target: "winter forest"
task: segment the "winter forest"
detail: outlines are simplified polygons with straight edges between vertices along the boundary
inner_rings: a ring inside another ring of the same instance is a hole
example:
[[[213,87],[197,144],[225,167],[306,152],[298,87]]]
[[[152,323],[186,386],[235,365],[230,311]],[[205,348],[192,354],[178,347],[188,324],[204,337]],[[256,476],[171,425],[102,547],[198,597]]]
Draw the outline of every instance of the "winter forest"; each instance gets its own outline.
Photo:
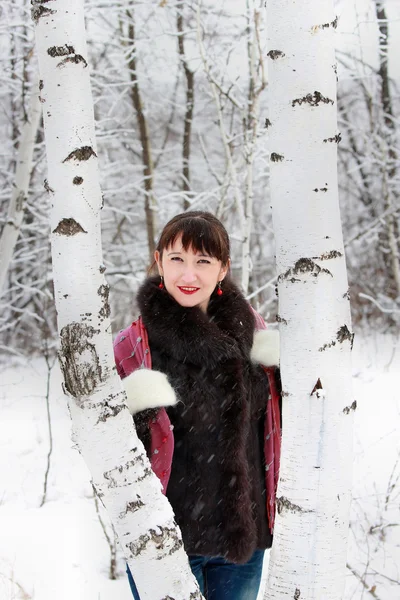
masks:
[[[177,213],[190,209],[214,212],[226,226],[232,242],[232,273],[249,301],[274,329],[283,324],[278,303],[275,235],[270,192],[270,172],[274,154],[271,145],[271,95],[267,0],[84,0],[87,57],[67,45],[59,63],[66,73],[70,62],[81,63],[90,76],[102,202],[101,239],[113,337],[138,315],[135,294],[153,261],[155,242],[164,224]],[[108,513],[94,492],[95,478],[77,449],[81,444],[71,432],[71,421],[57,358],[59,342],[50,238],[52,227],[49,218],[54,190],[48,172],[43,117],[51,119],[39,70],[35,32],[41,10],[51,10],[51,1],[2,0],[0,7],[0,127],[2,143],[0,167],[0,600],[107,600],[132,598],[125,574],[125,560]],[[338,187],[354,337],[352,364],[353,393],[358,405],[354,413],[354,456],[344,600],[394,600],[400,596],[400,448],[399,355],[400,277],[398,119],[400,68],[398,49],[400,10],[397,0],[336,0],[334,28],[337,82],[337,133],[323,142],[337,146]],[[64,281],[65,290],[75,288],[83,299],[90,292],[85,280]],[[75,125],[60,113],[57,117],[66,140]],[[314,191],[316,202],[322,202],[329,185],[323,181]],[[75,176],[74,185],[79,192],[84,178]],[[267,585],[268,557],[260,600]]]

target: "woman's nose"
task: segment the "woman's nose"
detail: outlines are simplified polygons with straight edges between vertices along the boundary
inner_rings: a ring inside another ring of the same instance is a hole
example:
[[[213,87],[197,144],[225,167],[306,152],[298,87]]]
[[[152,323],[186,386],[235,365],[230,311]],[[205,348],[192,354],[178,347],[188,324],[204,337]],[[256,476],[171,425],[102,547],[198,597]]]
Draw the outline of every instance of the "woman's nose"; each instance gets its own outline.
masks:
[[[182,275],[182,278],[185,283],[191,283],[196,280],[197,276],[195,271],[193,268],[189,267],[187,267]]]

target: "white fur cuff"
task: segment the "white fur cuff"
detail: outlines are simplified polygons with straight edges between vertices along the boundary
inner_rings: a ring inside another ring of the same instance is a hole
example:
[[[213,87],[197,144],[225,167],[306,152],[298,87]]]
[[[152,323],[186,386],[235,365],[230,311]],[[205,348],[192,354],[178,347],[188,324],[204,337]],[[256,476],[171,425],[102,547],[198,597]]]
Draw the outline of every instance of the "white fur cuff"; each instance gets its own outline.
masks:
[[[279,365],[280,351],[279,331],[275,329],[268,329],[266,330],[260,330],[255,332],[253,346],[251,350],[251,359],[255,362],[259,363],[267,367]]]
[[[132,415],[145,409],[161,407],[172,406],[177,403],[176,395],[165,374],[161,372],[148,369],[138,369],[122,380],[127,396],[127,403],[129,410]]]

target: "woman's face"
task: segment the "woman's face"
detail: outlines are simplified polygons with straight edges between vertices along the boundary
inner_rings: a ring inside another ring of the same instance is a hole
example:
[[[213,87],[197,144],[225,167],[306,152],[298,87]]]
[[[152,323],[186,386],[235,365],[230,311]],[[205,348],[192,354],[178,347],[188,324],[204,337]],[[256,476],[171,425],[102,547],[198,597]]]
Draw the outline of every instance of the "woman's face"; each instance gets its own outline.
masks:
[[[188,307],[199,306],[205,313],[211,295],[219,281],[223,280],[228,270],[228,266],[223,267],[221,261],[200,252],[195,252],[190,248],[186,251],[182,248],[181,236],[178,236],[173,244],[164,250],[161,259],[159,252],[155,251],[155,259],[157,263],[160,275],[164,276],[164,284],[167,291],[181,306]]]

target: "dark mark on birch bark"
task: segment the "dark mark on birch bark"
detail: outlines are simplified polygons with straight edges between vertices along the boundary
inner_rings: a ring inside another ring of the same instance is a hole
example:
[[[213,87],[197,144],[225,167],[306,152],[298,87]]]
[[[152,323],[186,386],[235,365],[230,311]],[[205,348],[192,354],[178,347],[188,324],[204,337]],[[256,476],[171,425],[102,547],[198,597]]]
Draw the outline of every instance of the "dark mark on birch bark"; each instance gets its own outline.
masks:
[[[84,146],[76,149],[69,154],[63,161],[63,163],[64,163],[70,160],[74,159],[78,161],[85,161],[89,160],[92,156],[97,157],[97,154],[96,154],[91,146]]]
[[[284,156],[276,153],[271,153],[270,158],[272,162],[280,162],[284,160]]]
[[[278,313],[276,316],[276,321],[280,323],[282,323],[286,325],[288,324],[288,321],[280,316]]]
[[[347,340],[350,341],[351,346],[351,350],[353,348],[354,336],[355,334],[350,332],[346,324],[345,326],[340,327],[338,331],[337,332],[337,336],[336,336],[339,343],[342,343]]]
[[[333,341],[325,344],[317,351],[322,352],[330,348],[335,346],[337,342]]]
[[[144,471],[143,475],[137,478],[136,482],[140,482],[147,478],[147,477],[151,476],[153,472],[151,468],[146,468]]]
[[[39,80],[39,93],[44,88],[44,84],[43,80]],[[41,103],[45,103],[45,99],[42,98],[40,94],[39,94],[38,98]]]
[[[122,517],[129,512],[133,513],[135,512],[144,506],[144,504],[142,500],[138,497],[137,501],[128,502],[125,511],[121,516]]]
[[[278,50],[272,50],[267,53],[267,56],[273,60],[275,60],[279,58],[283,58],[285,55],[282,51]]]
[[[301,595],[300,589],[297,588],[295,589],[294,600],[299,600]]]
[[[313,29],[315,31],[319,29],[326,29],[331,27],[335,29],[337,29],[338,21],[338,16],[336,16],[336,18],[331,22],[326,23],[321,25],[314,26]]]
[[[136,542],[132,542],[126,545],[134,556],[139,556],[149,544],[154,544],[158,551],[157,560],[161,560],[167,556],[171,555],[181,548],[183,544],[182,540],[175,529],[160,526],[157,531],[150,529],[148,533],[141,535]]]
[[[322,188],[316,188],[312,191],[316,192],[320,192],[319,191],[326,193],[328,190],[328,188],[326,187]]]
[[[319,377],[310,395],[311,396],[318,390],[322,390],[323,388],[320,378]]]
[[[109,297],[110,289],[109,287],[106,283],[105,285],[101,285],[98,289],[97,293],[101,297],[103,301],[103,305],[99,311],[99,315],[101,319],[104,319],[109,317],[111,312],[109,301]]]
[[[265,119],[265,123],[264,125],[267,130],[272,125],[270,120],[267,118]]]
[[[108,487],[110,488],[125,487],[128,483],[128,477],[123,472],[127,472],[128,475],[129,470],[138,466],[144,468],[144,476],[135,479],[135,480],[132,484],[133,484],[144,479],[148,474],[152,472],[151,469],[145,468],[144,467],[144,460],[141,455],[137,455],[135,458],[122,465],[110,470],[103,473],[104,478],[108,481]],[[120,476],[122,473],[122,477]]]
[[[54,193],[54,190],[50,187],[47,179],[45,179],[44,182],[44,189],[49,193]]]
[[[42,5],[53,0],[31,0],[32,7],[31,10],[31,17],[35,24],[37,25],[40,18],[43,17],[49,16],[57,12]]]
[[[100,422],[105,422],[110,418],[117,416],[124,408],[124,405],[119,405],[113,406],[109,404],[110,403],[106,401],[102,403],[101,404],[101,408],[102,412],[96,424]]]
[[[74,54],[73,56],[70,56],[61,61],[57,66],[57,67],[61,67],[68,63],[78,64],[80,63],[84,63],[84,65],[85,69],[88,65],[87,61],[85,60],[83,56],[78,54]]]
[[[74,46],[70,46],[66,44],[63,46],[57,46],[49,47],[47,51],[48,55],[54,58],[56,57],[67,56],[71,54],[75,54]]]
[[[352,406],[346,407],[343,409],[343,413],[347,415],[351,412],[349,411],[355,411],[357,407],[357,402],[355,399],[351,405]]]
[[[68,236],[72,236],[76,235],[80,233],[88,233],[82,227],[81,225],[71,218],[62,219],[52,233]]]
[[[329,143],[327,142],[339,144],[341,141],[342,139],[341,132],[333,137],[327,138],[322,141],[325,143]]]
[[[83,182],[84,181],[82,177],[78,176],[75,176],[73,179],[73,184],[76,185],[81,185]]]
[[[100,273],[103,274],[104,274],[105,270],[106,272],[106,267],[104,265],[100,265],[99,270]]]
[[[66,58],[59,63],[56,67],[60,67],[64,65],[69,62],[77,64],[83,62],[85,67],[87,67],[87,61],[80,54],[76,54],[74,47],[67,44],[63,46],[55,46],[48,48],[47,52],[51,57],[56,58],[65,56]]]
[[[331,251],[323,254],[319,257],[317,258],[320,260],[328,260],[341,257],[344,255],[339,251],[333,250]]]
[[[282,496],[276,499],[277,512],[280,514],[285,510],[289,511],[293,513],[299,512],[300,513],[311,513],[315,511],[311,510],[307,510],[293,503],[283,496]]]
[[[305,96],[301,98],[296,99],[292,101],[292,107],[295,107],[297,105],[302,105],[303,103],[308,104],[313,107],[319,106],[321,104],[334,104],[333,100],[323,96],[319,91],[314,91],[313,95],[310,93]]]
[[[278,279],[279,283],[285,280],[289,280],[293,282],[301,280],[292,277],[295,275],[310,273],[313,277],[317,277],[323,273],[327,274],[333,277],[332,273],[328,269],[322,268],[318,265],[312,260],[307,258],[300,258],[295,264],[293,268],[289,269],[286,273],[279,275]]]
[[[347,340],[350,341],[351,349],[353,348],[354,334],[349,331],[349,330],[346,324],[338,330],[336,335],[336,339],[326,344],[319,349],[320,352],[324,351],[336,345],[336,340],[340,343],[342,343]]]
[[[15,208],[17,212],[21,212],[23,209],[26,198],[26,197],[23,191],[21,190],[18,195],[16,199]]]
[[[61,347],[58,353],[60,365],[64,378],[65,388],[69,394],[78,400],[83,396],[87,396],[91,394],[102,381],[102,371],[95,346],[90,340],[100,332],[89,326],[79,323],[72,323],[62,328],[60,333],[61,343]],[[79,404],[80,408],[83,408],[83,403]]]

